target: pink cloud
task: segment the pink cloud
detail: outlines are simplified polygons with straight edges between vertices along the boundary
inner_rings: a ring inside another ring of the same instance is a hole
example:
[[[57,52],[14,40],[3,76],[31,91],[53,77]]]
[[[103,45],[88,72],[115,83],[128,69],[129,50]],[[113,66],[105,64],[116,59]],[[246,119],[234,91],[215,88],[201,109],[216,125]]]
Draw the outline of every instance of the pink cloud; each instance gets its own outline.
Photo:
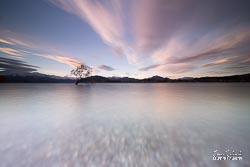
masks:
[[[238,56],[233,56],[233,57],[221,59],[216,61],[210,62],[212,63],[208,63],[204,65],[203,66],[203,67],[214,66],[223,64],[231,62],[234,60],[238,59],[240,57]]]
[[[51,0],[52,3],[68,12],[73,14],[79,17],[83,20],[89,23],[92,27],[99,35],[104,42],[109,45],[113,48],[123,48],[124,46],[123,41],[124,29],[122,15],[122,1],[118,0],[112,0],[105,3],[102,1],[96,1],[86,0],[82,1],[76,0]]]
[[[102,65],[98,66],[98,68],[106,71],[114,71],[115,69],[115,68],[105,65]]]
[[[148,71],[152,69],[154,69],[160,66],[160,64],[152,64],[154,65],[150,65],[142,68],[139,68],[139,71]]]
[[[250,64],[250,58],[247,58],[243,60],[239,63],[242,64],[247,64],[245,65]]]
[[[231,54],[231,49],[242,47],[243,43],[249,43],[249,27],[245,25],[241,25],[235,21],[236,18],[243,22],[247,20],[244,16],[244,13],[247,9],[235,2],[230,3],[218,2],[213,0],[200,3],[194,0],[188,0],[184,1],[180,0],[146,0],[130,1],[126,4],[121,0],[113,0],[105,2],[100,0],[93,1],[89,0],[79,1],[81,0],[50,0],[57,6],[68,12],[77,16],[88,23],[97,33],[104,42],[109,45],[117,57],[121,57],[121,55],[126,55],[129,63],[137,65],[142,64],[147,60],[144,59],[151,59],[154,64],[171,63],[183,63],[187,61],[193,61],[207,57],[215,57],[224,54]],[[235,7],[237,12],[231,13],[231,6]],[[128,40],[128,35],[132,35],[132,40]],[[222,24],[214,25],[221,21]]]
[[[58,62],[66,64],[72,67],[76,67],[79,66],[84,63],[77,59],[65,56],[59,56],[62,51],[57,51],[55,48],[51,49],[51,47],[46,45],[41,44],[41,42],[37,42],[37,41],[23,34],[16,33],[11,31],[2,31],[0,35],[5,37],[4,39],[0,40],[0,42],[8,43],[12,45],[16,45],[18,47],[23,49],[15,49],[3,47],[0,47],[0,51],[13,56],[19,56],[30,55],[37,56],[57,61]]]
[[[8,37],[8,40],[12,42],[14,44],[23,46],[28,47],[32,46],[33,44],[26,42],[16,38]]]
[[[102,38],[102,39],[108,43],[116,43],[116,41],[122,39],[123,31],[122,19],[121,10],[122,10],[121,1],[113,0],[110,1],[106,4],[101,1],[96,1],[86,0],[82,1],[76,0],[54,0],[53,3],[58,6],[69,12],[78,16],[85,21],[87,21],[95,30]]]
[[[213,0],[200,2],[195,0],[174,0],[142,0],[132,1],[112,0],[108,1],[96,0],[49,0],[55,5],[87,22],[99,36],[112,50],[118,58],[126,54],[129,64],[142,65],[151,63],[152,65],[138,69],[141,71],[148,71],[154,69],[155,71],[179,73],[184,73],[203,66],[218,66],[233,61],[229,58],[242,52],[249,51],[250,38],[249,19],[245,14],[249,9],[244,4],[229,0],[230,4],[223,1],[219,1]],[[0,41],[2,43],[20,46],[34,50],[38,50],[43,53],[51,53],[52,54],[34,54],[66,64],[74,67],[82,63],[76,59],[57,55],[65,55],[54,52],[48,51],[42,52],[39,47],[33,44],[37,42],[26,40],[28,38],[16,38],[15,35],[5,35]],[[248,62],[247,56],[239,55],[239,62],[244,63]],[[18,56],[18,52],[2,49],[6,53]],[[101,68],[107,69],[104,64]]]
[[[156,68],[156,71],[161,72],[167,74],[181,74],[189,72],[194,70],[197,69],[195,66],[188,64],[186,64],[182,63],[184,64],[178,64],[166,65],[158,66],[160,67]]]
[[[20,51],[15,49],[4,47],[0,47],[0,52],[1,52],[14,56],[19,56],[17,57],[22,56],[23,56],[23,53]]]
[[[126,55],[127,59],[130,64],[138,64],[138,55],[134,49],[128,41],[127,41],[125,36],[129,30],[125,23],[127,22],[125,18],[126,18],[128,10],[123,9],[126,7],[125,3],[127,2],[120,0],[113,0],[107,1],[95,0],[97,1],[87,0],[82,1],[76,0],[50,0],[53,4],[59,7],[68,12],[77,16],[88,23],[95,31],[106,44],[109,45],[115,54],[115,56],[119,58],[123,55]],[[132,6],[128,5],[128,9]]]
[[[14,43],[8,40],[1,38],[0,39],[0,43],[6,43],[4,44],[14,45]]]
[[[187,1],[183,1],[177,0],[173,1],[165,0],[139,0],[133,3],[133,13],[134,19],[133,23],[136,43],[136,47],[143,51],[151,51],[161,47],[163,45],[180,29],[183,27],[181,26],[187,22],[186,18],[188,15],[186,14],[190,8],[191,4]]]
[[[43,54],[35,54],[35,55],[43,57],[49,59],[55,60],[55,61],[63,63],[68,65],[72,67],[78,67],[82,65],[80,64],[85,64],[79,61],[79,60],[67,57],[53,55]]]
[[[154,52],[152,57],[154,62],[157,63],[175,64],[180,63],[186,63],[201,62],[208,60],[214,60],[220,57],[230,57],[233,55],[237,55],[244,58],[245,54],[238,54],[244,52],[245,48],[246,48],[250,41],[250,33],[249,29],[245,28],[240,28],[238,29],[234,29],[223,33],[216,37],[216,32],[213,34],[209,33],[209,34],[200,38],[197,42],[192,44],[186,43],[181,40],[177,37],[176,39],[170,40],[168,44],[164,47]]]

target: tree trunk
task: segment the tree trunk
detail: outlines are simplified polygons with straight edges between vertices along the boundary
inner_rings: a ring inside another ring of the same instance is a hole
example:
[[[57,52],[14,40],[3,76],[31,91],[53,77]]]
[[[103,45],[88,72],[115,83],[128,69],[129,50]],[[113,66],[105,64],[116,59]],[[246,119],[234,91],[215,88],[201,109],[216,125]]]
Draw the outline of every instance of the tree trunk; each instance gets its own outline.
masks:
[[[75,83],[75,85],[79,85],[78,84],[80,80],[78,78]]]

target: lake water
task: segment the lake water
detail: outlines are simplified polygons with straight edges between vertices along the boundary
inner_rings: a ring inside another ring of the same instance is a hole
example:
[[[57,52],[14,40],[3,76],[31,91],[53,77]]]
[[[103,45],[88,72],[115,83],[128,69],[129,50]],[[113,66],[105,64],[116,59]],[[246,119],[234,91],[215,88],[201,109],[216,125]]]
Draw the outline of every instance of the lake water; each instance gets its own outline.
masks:
[[[99,84],[84,84],[77,86],[73,84],[0,84],[0,167],[7,167],[46,167],[53,166],[58,167],[71,166],[112,166],[116,167],[121,166],[176,167],[199,166],[203,167],[238,166],[250,166],[250,83],[187,83],[139,84],[109,84],[101,83]],[[213,161],[212,159],[215,149],[222,153],[228,149],[237,152],[242,151],[243,160],[237,161]]]

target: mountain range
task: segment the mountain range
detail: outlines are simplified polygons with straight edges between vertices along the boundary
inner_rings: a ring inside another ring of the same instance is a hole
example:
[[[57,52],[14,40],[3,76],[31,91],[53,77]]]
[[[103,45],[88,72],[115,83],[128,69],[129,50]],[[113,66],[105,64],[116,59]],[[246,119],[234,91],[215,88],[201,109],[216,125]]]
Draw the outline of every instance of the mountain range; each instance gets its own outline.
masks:
[[[175,79],[171,79],[166,77],[156,76],[151,77],[149,78],[139,79],[127,77],[105,77],[96,75],[81,79],[81,82],[102,83],[108,82],[109,83],[154,83],[175,82],[250,82],[250,73],[246,74],[240,75],[227,76],[217,77],[203,77],[197,78],[187,77]],[[49,75],[38,73],[14,73],[0,72],[0,83],[74,83],[76,79],[69,77],[62,77],[53,75]]]

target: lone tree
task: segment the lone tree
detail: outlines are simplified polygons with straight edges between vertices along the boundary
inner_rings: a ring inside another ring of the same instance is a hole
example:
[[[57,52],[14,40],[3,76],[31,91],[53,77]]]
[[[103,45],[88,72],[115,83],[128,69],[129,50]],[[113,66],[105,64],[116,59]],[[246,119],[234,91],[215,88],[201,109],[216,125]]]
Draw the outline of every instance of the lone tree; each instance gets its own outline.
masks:
[[[90,76],[90,75],[92,71],[92,69],[86,65],[81,64],[80,66],[76,67],[76,69],[71,70],[71,75],[73,75],[77,78],[76,79],[75,85],[79,85],[78,84],[81,80],[83,78]]]

